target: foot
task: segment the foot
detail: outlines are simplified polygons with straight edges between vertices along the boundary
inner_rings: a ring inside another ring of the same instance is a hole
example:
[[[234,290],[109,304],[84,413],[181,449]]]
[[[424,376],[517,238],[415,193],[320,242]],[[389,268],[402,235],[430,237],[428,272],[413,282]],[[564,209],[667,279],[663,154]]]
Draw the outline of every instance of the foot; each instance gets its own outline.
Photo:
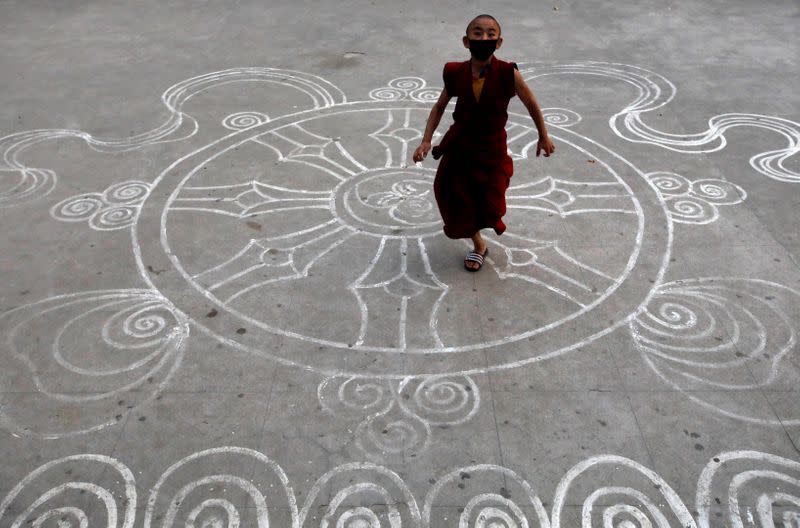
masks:
[[[468,253],[465,258],[464,265],[467,270],[471,272],[476,272],[480,270],[483,264],[485,258],[488,253],[488,248],[484,244],[483,248],[476,247],[474,251]]]

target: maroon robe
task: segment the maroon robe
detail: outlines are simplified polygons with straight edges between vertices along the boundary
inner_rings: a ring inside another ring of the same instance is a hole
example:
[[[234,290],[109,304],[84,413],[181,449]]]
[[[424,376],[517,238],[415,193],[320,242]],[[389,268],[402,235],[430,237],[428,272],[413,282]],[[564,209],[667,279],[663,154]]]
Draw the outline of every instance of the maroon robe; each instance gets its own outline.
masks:
[[[507,152],[506,135],[507,110],[510,99],[515,95],[514,71],[517,65],[493,57],[487,70],[480,98],[478,102],[473,95],[471,62],[447,63],[444,68],[444,84],[448,94],[457,98],[456,106],[453,116],[454,122],[441,141],[432,151],[434,159],[441,159],[434,183],[435,196],[444,224],[444,233],[451,238],[469,238],[482,228],[492,228],[499,236],[507,228],[501,219],[506,211],[505,196],[513,171],[513,163]]]

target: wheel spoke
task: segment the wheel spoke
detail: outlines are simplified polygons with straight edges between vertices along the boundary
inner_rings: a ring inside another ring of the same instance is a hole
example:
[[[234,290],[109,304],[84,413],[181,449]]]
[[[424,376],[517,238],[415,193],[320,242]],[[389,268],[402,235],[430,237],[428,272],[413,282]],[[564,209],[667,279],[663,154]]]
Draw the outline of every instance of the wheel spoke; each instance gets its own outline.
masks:
[[[364,272],[350,287],[360,305],[362,320],[357,345],[385,344],[388,335],[395,346],[402,349],[443,346],[437,332],[437,310],[449,287],[440,281],[432,270],[424,243],[420,240],[409,243],[408,238],[383,238],[376,254]],[[408,331],[409,326],[419,330],[412,333]]]
[[[366,166],[359,162],[340,142],[337,138],[327,137],[316,134],[305,129],[299,123],[256,137],[254,141],[271,148],[278,154],[281,162],[294,162],[319,169],[342,181],[367,170]]]
[[[554,293],[584,307],[598,299],[614,282],[613,278],[582,263],[569,255],[560,248],[557,241],[537,241],[506,232],[509,243],[492,239],[490,241],[502,249],[501,257],[491,259],[499,276],[504,279],[514,278],[541,285]]]
[[[294,234],[289,237],[280,237],[253,239],[240,251],[226,262],[196,275],[194,279],[202,284],[212,293],[225,304],[252,290],[271,283],[305,277],[313,265],[323,256],[353,235],[352,231],[332,221]]]

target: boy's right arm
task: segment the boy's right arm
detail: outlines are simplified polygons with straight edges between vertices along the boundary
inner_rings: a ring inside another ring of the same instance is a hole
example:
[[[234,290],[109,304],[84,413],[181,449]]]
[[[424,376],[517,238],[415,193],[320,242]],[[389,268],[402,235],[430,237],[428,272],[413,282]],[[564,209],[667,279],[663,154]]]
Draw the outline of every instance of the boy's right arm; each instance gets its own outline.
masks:
[[[442,117],[451,98],[445,87],[442,91],[437,101],[432,108],[428,118],[425,131],[421,142],[413,154],[413,161],[418,163],[422,161],[427,155],[431,148],[431,142],[435,131]]]

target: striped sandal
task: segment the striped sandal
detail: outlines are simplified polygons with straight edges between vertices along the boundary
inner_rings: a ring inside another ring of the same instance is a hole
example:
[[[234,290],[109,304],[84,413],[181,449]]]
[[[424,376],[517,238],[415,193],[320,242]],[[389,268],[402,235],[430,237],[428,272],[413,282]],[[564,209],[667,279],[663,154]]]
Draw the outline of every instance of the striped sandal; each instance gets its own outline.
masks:
[[[464,263],[465,269],[470,272],[476,272],[480,270],[484,262],[485,257],[488,253],[488,246],[482,254],[474,251],[469,252],[465,258]],[[471,262],[477,263],[477,267],[472,268],[467,265],[470,261]]]

